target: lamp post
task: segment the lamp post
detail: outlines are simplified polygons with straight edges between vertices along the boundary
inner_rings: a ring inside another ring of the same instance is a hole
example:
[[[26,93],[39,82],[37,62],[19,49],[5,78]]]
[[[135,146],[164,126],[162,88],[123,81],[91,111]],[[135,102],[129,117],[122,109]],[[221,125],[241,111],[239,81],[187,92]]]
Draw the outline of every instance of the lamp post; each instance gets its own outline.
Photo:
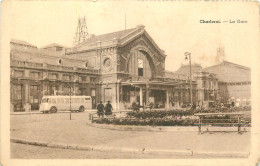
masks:
[[[190,85],[190,103],[192,103],[192,81],[191,66],[191,53],[187,52],[184,53],[185,57],[185,60],[189,60],[190,73],[190,77],[189,81]]]
[[[72,96],[71,88],[72,86],[67,84],[66,87],[69,88],[69,93],[70,99],[69,103],[70,101],[70,121],[71,119],[71,94]]]
[[[71,119],[71,92],[72,94],[71,90],[71,86],[69,87],[70,89],[70,93],[69,91],[70,99],[70,121]]]

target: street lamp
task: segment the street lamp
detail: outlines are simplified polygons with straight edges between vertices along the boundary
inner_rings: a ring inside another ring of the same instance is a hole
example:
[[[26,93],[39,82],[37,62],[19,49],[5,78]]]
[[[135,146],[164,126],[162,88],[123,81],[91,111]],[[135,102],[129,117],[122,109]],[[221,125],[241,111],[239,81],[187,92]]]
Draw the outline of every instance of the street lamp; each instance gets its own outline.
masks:
[[[69,88],[70,104],[70,121],[71,119],[71,96],[72,94],[71,89],[71,85],[69,85],[65,86]]]
[[[71,93],[72,95],[71,89],[71,85],[70,87],[70,93],[69,91],[70,99],[70,121],[71,119]]]
[[[190,83],[190,103],[192,103],[192,81],[191,66],[191,53],[187,52],[184,53],[185,57],[185,60],[189,60],[190,72],[190,77],[189,81]]]

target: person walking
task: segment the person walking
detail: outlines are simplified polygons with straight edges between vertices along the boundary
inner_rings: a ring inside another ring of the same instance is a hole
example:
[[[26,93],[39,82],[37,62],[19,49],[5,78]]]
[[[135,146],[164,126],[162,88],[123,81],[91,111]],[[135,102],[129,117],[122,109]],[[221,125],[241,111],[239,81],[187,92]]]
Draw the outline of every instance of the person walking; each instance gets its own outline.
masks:
[[[100,119],[100,115],[102,118],[104,115],[104,106],[102,102],[101,100],[97,107],[97,113]]]
[[[137,105],[135,101],[132,103],[132,107],[133,111],[137,111]]]
[[[136,111],[139,112],[140,108],[140,103],[139,102],[135,103],[137,104],[137,108]]]
[[[105,115],[112,115],[112,112],[113,108],[111,104],[110,105],[110,101],[108,101],[105,107]]]

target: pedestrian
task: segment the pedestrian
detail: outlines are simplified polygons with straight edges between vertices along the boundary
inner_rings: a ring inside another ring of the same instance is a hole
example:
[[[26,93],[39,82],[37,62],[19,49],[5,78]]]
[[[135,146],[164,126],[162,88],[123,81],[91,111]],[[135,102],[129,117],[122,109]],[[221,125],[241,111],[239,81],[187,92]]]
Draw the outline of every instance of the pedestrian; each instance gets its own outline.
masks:
[[[97,112],[100,119],[100,115],[102,118],[104,115],[104,106],[102,102],[101,100],[97,107]]]
[[[137,105],[135,101],[132,103],[132,107],[133,111],[137,111]]]
[[[140,109],[140,104],[141,103],[137,102],[137,107],[136,111],[138,112]]]
[[[112,115],[112,112],[113,108],[111,104],[110,105],[110,101],[108,101],[105,107],[105,115]]]

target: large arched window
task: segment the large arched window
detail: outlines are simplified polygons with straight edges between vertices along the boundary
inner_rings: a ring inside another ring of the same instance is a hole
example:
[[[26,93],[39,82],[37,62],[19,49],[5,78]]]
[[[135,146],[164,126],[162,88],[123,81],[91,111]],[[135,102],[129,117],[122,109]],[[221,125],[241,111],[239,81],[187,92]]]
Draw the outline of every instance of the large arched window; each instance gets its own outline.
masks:
[[[152,73],[150,64],[146,56],[143,52],[137,50],[137,51],[132,52],[132,54],[128,62],[128,71],[131,77],[132,76],[137,77],[137,76],[141,77],[150,78],[152,77]]]

